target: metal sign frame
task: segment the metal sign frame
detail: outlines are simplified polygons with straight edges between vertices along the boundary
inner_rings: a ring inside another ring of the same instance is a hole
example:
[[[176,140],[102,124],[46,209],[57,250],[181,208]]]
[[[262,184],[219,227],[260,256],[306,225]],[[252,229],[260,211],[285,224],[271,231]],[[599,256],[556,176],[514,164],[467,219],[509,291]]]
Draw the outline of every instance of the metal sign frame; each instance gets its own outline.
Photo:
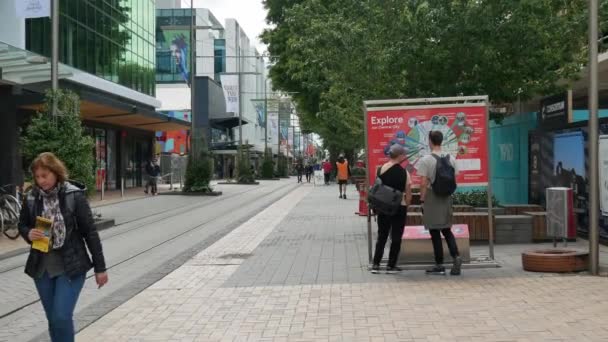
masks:
[[[494,262],[494,238],[493,205],[492,201],[493,195],[491,183],[490,147],[489,114],[489,99],[488,95],[478,96],[444,97],[430,98],[403,99],[381,100],[372,100],[364,101],[363,105],[366,160],[365,166],[366,172],[365,186],[369,191],[370,157],[368,142],[368,111],[406,109],[417,109],[446,108],[468,106],[485,106],[486,110],[486,119],[487,145],[488,157],[486,161],[488,177],[488,182],[484,184],[475,184],[479,186],[486,186],[488,195],[488,204],[489,254],[489,258]],[[368,254],[369,263],[372,264],[373,243],[371,211],[368,207],[367,226]]]

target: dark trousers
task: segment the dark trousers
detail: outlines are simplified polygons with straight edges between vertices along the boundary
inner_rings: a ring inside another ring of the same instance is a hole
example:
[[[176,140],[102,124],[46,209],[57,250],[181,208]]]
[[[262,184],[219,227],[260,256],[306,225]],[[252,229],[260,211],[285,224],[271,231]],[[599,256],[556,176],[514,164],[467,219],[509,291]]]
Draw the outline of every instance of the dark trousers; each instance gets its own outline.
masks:
[[[151,190],[152,194],[158,193],[157,192],[157,181],[156,177],[149,176],[145,189],[147,193],[149,187],[151,187]]]
[[[452,257],[453,258],[458,257],[459,253],[455,238],[450,228],[446,228],[439,230],[430,230],[431,237],[434,251],[435,261],[437,265],[441,265],[444,261],[443,250],[443,246],[441,236],[442,233],[444,237],[448,246],[448,248]]]
[[[378,215],[378,239],[376,245],[373,261],[374,265],[379,265],[382,259],[386,243],[390,232],[391,239],[391,243],[389,255],[388,267],[394,267],[397,263],[400,251],[407,211],[406,207],[401,207],[396,214],[392,216],[381,214]]]
[[[302,178],[303,174],[299,172],[298,171],[297,177],[298,183],[301,183],[302,182]]]
[[[311,173],[306,173],[306,179],[308,183],[310,183],[311,177]]]
[[[73,313],[80,293],[85,281],[85,275],[70,278],[64,275],[62,275],[51,279],[46,271],[41,278],[35,279],[35,284],[38,292],[48,321],[49,333],[52,342],[73,342],[75,334],[73,320]]]
[[[324,174],[325,184],[329,184],[330,180],[330,174],[328,173],[326,173]]]

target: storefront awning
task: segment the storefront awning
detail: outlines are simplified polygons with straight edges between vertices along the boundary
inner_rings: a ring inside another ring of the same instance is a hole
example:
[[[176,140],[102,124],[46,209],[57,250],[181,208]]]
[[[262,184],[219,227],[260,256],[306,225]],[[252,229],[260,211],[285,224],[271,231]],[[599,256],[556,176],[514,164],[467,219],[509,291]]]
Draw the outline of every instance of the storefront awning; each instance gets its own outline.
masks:
[[[126,127],[149,131],[161,131],[184,130],[190,128],[190,122],[167,116],[145,108],[140,108],[136,106],[126,107],[125,105],[119,106],[113,106],[107,103],[101,103],[93,101],[89,99],[82,99],[80,107],[81,113],[81,117],[85,122],[106,124],[121,127]],[[22,105],[20,108],[40,111],[42,108],[42,104]]]

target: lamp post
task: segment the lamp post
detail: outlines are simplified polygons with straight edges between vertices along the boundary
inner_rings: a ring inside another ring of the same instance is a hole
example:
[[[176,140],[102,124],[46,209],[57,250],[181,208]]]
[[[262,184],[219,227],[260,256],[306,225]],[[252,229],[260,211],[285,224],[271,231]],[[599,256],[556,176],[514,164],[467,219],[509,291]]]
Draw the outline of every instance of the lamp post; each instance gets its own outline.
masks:
[[[589,195],[589,254],[590,270],[591,274],[596,275],[599,273],[599,200],[598,151],[599,147],[598,114],[598,0],[589,0],[589,108],[589,119],[588,123],[589,141],[590,194]]]
[[[57,114],[57,107],[56,92],[58,89],[58,60],[59,46],[58,48],[59,40],[59,0],[52,0],[51,3],[51,71],[51,88],[53,92],[52,107],[52,115],[54,118]]]

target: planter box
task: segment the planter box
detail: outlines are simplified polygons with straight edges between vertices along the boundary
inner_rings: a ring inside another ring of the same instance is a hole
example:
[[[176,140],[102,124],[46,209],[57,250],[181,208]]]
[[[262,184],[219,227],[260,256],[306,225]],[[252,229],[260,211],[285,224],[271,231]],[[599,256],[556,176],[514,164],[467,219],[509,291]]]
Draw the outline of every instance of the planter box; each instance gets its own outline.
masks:
[[[524,215],[525,212],[538,212],[545,211],[545,210],[542,206],[531,204],[508,204],[503,205],[500,205],[500,207],[505,209],[505,215]]]
[[[495,217],[496,233],[496,244],[520,244],[532,242],[532,226],[533,220],[531,216],[527,215],[498,215]]]
[[[494,216],[499,215],[507,215],[506,210],[505,208],[497,207],[499,208],[494,207],[492,211]],[[486,213],[488,212],[488,208],[486,207],[476,207],[472,210],[475,212],[482,212]]]

